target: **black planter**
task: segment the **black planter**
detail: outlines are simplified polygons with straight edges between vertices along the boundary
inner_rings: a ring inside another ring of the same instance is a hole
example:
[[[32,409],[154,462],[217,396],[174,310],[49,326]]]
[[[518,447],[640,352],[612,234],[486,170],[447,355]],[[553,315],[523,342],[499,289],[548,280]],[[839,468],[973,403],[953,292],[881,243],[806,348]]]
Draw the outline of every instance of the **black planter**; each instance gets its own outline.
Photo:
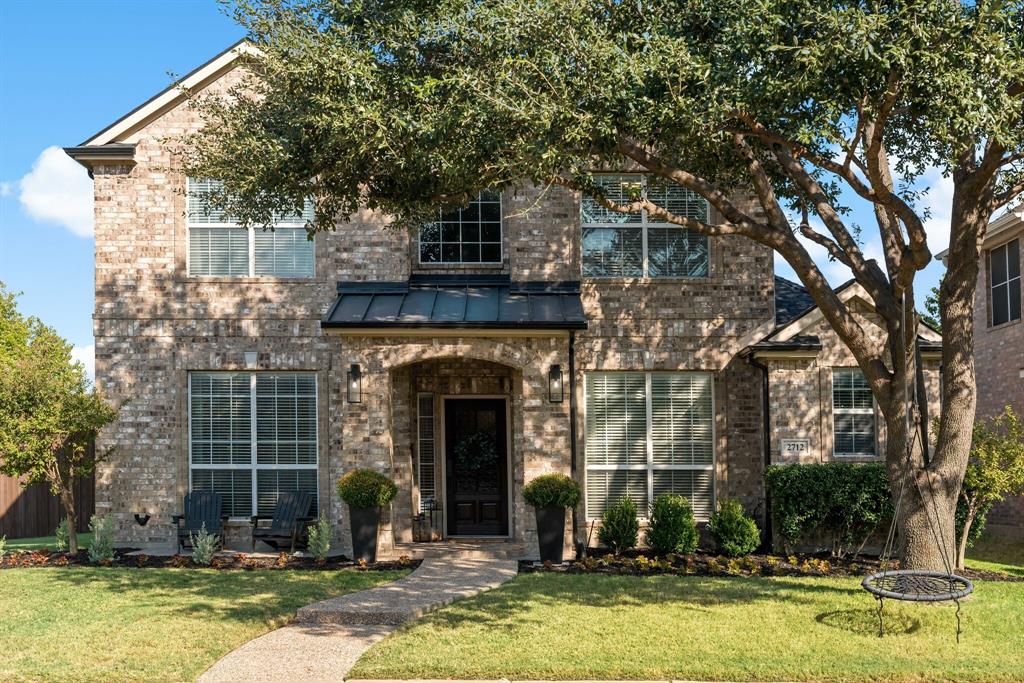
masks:
[[[565,520],[565,508],[559,506],[535,507],[540,556],[542,562],[562,563],[563,559]]]
[[[380,514],[380,508],[354,508],[349,506],[353,553],[353,559],[357,561],[364,560],[368,563],[375,562],[376,557],[378,533]]]

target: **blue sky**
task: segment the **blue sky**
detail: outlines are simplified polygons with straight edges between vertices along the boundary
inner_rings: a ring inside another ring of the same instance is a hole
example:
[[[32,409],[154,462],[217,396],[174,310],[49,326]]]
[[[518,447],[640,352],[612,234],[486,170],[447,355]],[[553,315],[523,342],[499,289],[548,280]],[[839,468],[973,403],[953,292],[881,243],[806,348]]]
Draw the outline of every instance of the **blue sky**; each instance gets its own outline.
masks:
[[[68,0],[44,2],[40,0],[3,0],[0,4],[0,277],[12,290],[21,291],[20,309],[44,319],[76,346],[78,356],[91,368],[93,289],[93,240],[91,236],[91,186],[85,173],[52,148],[78,144],[170,84],[168,73],[185,74],[242,37],[243,31],[228,18],[214,0]],[[930,245],[935,253],[946,246],[951,184],[933,172],[923,181],[933,187],[928,201],[934,206],[929,226]],[[939,277],[942,265],[932,264],[919,279],[918,303]],[[842,266],[828,263],[820,251],[812,251],[836,285],[850,277]],[[853,217],[865,227],[865,236],[872,235],[870,214],[861,205]],[[776,260],[779,274],[795,279],[790,268]],[[876,244],[868,240],[868,255],[880,257]]]

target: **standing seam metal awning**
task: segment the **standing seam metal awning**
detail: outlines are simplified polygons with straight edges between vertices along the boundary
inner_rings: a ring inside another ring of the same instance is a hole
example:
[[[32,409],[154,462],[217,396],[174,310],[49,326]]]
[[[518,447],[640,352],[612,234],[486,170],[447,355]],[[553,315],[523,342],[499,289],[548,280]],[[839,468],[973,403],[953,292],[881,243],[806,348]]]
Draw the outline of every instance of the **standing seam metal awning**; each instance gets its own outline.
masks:
[[[338,284],[338,297],[320,324],[327,329],[393,328],[402,329],[431,328],[571,330],[587,328],[578,282],[512,282],[508,276],[475,276],[412,276],[408,282],[342,282]]]

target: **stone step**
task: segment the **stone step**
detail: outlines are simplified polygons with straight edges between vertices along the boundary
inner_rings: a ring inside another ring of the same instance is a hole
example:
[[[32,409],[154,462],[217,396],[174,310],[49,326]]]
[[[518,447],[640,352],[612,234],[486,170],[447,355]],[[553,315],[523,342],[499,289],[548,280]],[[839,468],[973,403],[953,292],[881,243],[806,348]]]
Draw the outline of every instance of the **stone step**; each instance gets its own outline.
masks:
[[[524,543],[504,541],[443,541],[430,543],[399,543],[389,550],[382,550],[378,555],[378,559],[393,561],[403,557],[416,560],[431,558],[478,559],[503,559],[516,560],[525,558],[525,548]]]

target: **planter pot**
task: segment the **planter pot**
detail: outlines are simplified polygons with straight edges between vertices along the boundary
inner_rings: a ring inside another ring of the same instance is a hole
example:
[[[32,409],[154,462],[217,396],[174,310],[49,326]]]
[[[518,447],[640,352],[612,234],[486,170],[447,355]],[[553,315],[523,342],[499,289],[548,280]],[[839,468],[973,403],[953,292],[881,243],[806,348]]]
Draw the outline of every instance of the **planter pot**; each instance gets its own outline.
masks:
[[[550,561],[557,564],[563,561],[564,538],[565,532],[565,508],[558,506],[549,506],[535,509],[540,556],[542,562]]]
[[[376,558],[378,533],[380,516],[380,508],[353,508],[349,506],[353,553],[354,561],[364,560],[368,563],[374,562]]]

